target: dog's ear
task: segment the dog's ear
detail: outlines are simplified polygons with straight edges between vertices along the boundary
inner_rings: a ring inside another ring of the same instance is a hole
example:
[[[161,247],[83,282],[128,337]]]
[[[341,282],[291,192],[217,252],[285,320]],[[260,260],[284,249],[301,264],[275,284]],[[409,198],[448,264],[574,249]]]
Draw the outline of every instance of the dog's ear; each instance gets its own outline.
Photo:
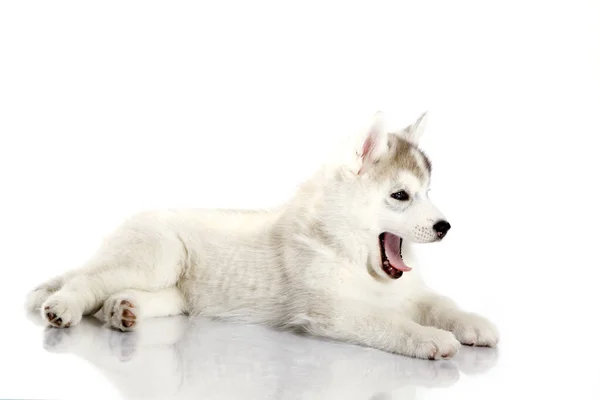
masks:
[[[393,133],[410,142],[417,145],[422,135],[426,125],[428,116],[428,112],[424,112],[415,122],[401,130],[393,132]]]
[[[388,142],[388,134],[385,128],[385,124],[383,114],[382,112],[377,112],[373,117],[362,144],[362,149],[361,158],[362,164],[359,173],[364,172],[371,165],[375,163],[383,157],[389,151]]]

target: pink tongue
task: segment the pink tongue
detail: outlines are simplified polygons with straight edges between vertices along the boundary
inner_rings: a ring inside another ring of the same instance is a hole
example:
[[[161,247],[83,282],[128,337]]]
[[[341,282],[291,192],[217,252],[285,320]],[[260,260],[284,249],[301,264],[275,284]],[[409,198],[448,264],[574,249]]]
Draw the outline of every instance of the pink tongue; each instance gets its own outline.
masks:
[[[391,265],[396,269],[402,271],[409,271],[413,268],[407,266],[400,255],[400,243],[401,239],[397,236],[386,232],[383,239],[384,241],[384,247],[385,253]]]

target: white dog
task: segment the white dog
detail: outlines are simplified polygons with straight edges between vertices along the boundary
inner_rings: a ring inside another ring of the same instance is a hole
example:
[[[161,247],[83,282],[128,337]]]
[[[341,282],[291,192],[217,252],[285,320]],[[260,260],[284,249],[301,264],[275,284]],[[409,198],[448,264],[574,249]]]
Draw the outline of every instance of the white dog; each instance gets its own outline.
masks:
[[[498,341],[497,329],[484,317],[461,310],[449,299],[432,292],[411,267],[410,242],[426,243],[442,240],[451,226],[427,197],[432,164],[417,145],[426,121],[426,114],[406,128],[391,133],[385,127],[379,112],[356,148],[342,161],[324,166],[306,182],[285,205],[269,211],[204,210],[155,211],[140,213],[125,222],[84,266],[42,284],[29,294],[27,304],[30,309],[38,309],[49,324],[57,328],[67,328],[81,322],[82,316],[94,314],[102,308],[107,324],[123,331],[132,330],[142,318],[183,314],[209,316],[296,330],[331,339],[418,358],[439,359],[452,357],[462,344],[494,347]]]

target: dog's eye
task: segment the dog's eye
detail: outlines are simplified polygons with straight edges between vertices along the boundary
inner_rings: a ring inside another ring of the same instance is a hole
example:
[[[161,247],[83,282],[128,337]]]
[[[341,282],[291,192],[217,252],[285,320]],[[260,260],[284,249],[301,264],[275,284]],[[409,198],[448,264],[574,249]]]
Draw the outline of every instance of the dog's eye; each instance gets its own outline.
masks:
[[[391,194],[391,197],[397,200],[401,201],[405,201],[409,200],[410,197],[408,193],[404,190],[401,190],[397,192]]]

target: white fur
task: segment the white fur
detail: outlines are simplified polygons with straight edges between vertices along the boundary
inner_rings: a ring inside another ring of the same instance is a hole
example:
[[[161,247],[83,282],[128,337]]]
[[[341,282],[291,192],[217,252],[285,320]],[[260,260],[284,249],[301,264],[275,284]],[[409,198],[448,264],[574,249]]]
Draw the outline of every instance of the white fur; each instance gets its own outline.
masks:
[[[414,357],[436,359],[452,357],[458,351],[460,343],[495,346],[499,336],[494,326],[484,318],[460,310],[451,301],[433,293],[424,284],[410,250],[409,242],[430,242],[436,240],[432,225],[443,216],[427,197],[428,179],[419,179],[408,171],[401,170],[386,182],[374,181],[369,172],[377,162],[385,162],[386,147],[381,144],[389,136],[378,118],[367,135],[376,150],[372,157],[355,152],[357,158],[351,162],[326,165],[302,185],[294,197],[281,207],[268,211],[213,210],[194,209],[143,212],[124,222],[84,266],[39,286],[28,297],[28,308],[39,308],[49,324],[62,328],[77,324],[84,315],[94,314],[102,308],[108,325],[121,330],[131,330],[142,318],[186,313],[261,324],[304,331],[318,336]],[[377,236],[384,230],[404,237],[403,257],[413,270],[393,281],[382,270]],[[412,125],[395,133],[416,144],[424,128],[424,115]],[[409,203],[402,204],[390,199],[389,193],[400,186],[413,194]]]

